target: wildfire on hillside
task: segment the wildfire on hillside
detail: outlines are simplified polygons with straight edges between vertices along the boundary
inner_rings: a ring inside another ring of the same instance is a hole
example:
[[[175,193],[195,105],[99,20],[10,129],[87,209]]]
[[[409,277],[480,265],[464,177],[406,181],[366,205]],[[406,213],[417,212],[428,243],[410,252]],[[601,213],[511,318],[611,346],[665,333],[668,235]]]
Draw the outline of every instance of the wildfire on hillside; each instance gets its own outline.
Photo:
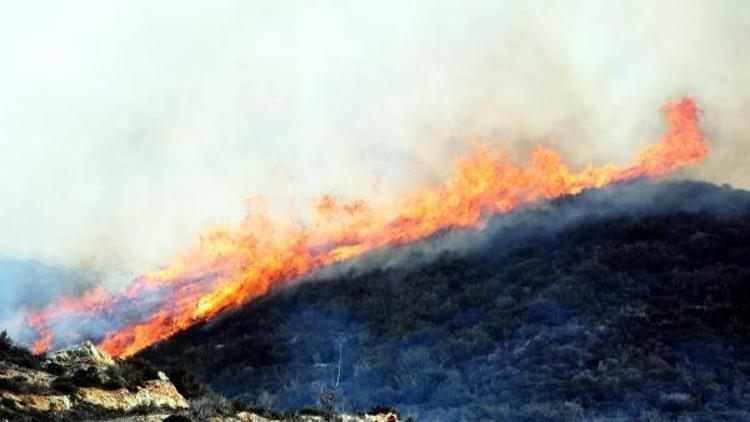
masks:
[[[509,161],[508,156],[479,143],[466,155],[455,159],[448,179],[440,186],[422,188],[400,199],[391,212],[363,201],[341,204],[332,196],[325,196],[316,204],[314,222],[305,226],[272,218],[261,209],[251,210],[237,228],[213,228],[203,234],[197,247],[170,263],[166,268],[139,276],[124,292],[109,294],[99,287],[79,297],[62,300],[28,316],[27,321],[36,336],[34,351],[39,352],[74,339],[81,327],[99,326],[103,340],[98,345],[113,356],[126,357],[198,323],[208,320],[229,309],[235,308],[319,267],[344,260],[380,247],[414,241],[448,227],[472,227],[481,223],[488,215],[505,212],[538,200],[578,193],[587,188],[597,188],[639,177],[659,178],[702,159],[708,154],[708,146],[698,123],[698,108],[692,99],[665,105],[668,129],[659,142],[640,152],[630,167],[590,165],[579,171],[571,170],[556,151],[543,147],[533,148],[531,164],[525,166]],[[60,332],[68,330],[60,341]]]

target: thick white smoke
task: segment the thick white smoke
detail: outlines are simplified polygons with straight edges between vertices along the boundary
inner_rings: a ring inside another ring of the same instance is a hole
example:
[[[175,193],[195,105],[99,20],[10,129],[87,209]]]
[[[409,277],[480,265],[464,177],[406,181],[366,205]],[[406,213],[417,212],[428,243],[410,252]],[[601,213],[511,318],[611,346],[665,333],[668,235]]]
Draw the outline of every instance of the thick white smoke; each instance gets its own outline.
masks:
[[[714,151],[708,161],[690,175],[750,188],[750,175],[741,167],[749,149],[750,57],[744,52],[750,36],[750,3],[743,1],[651,1],[383,2],[142,1],[90,2],[24,1],[6,5],[0,19],[0,221],[6,229],[0,235],[0,254],[17,258],[34,258],[95,272],[104,281],[124,281],[165,261],[194,244],[197,232],[208,223],[233,223],[244,213],[246,196],[265,193],[279,208],[302,208],[312,197],[327,192],[353,196],[386,197],[417,184],[440,180],[448,160],[475,137],[521,146],[540,141],[556,145],[575,162],[626,163],[638,149],[658,138],[664,127],[657,108],[667,100],[693,95],[705,110],[704,123]]]

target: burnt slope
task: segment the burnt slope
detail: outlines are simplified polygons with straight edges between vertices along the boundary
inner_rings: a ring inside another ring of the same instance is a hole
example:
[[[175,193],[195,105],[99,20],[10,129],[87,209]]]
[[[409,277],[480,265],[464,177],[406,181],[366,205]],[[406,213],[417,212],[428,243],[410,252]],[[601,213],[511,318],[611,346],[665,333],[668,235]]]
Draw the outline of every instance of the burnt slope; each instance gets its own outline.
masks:
[[[284,408],[315,404],[322,385],[330,387],[342,348],[340,405],[357,411],[382,403],[427,420],[495,420],[513,418],[534,420],[604,416],[651,418],[691,415],[703,418],[750,418],[750,306],[750,193],[698,182],[639,182],[566,198],[492,219],[483,232],[449,231],[414,245],[380,252],[320,273],[315,279],[275,293],[211,323],[191,329],[142,353],[147,358],[167,368],[185,367],[221,393]]]

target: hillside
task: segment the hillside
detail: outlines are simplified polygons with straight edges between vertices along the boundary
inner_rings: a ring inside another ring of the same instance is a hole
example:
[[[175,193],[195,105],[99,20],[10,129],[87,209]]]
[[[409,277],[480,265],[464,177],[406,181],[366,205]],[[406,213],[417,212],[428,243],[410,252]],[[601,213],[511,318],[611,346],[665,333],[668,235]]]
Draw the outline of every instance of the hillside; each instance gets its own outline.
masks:
[[[338,406],[346,410],[366,409],[376,405],[390,405],[421,420],[554,419],[588,416],[655,418],[683,416],[750,419],[750,193],[698,182],[638,182],[603,190],[590,191],[491,219],[483,231],[448,231],[418,243],[377,253],[331,268],[210,323],[191,329],[140,354],[172,371],[184,367],[218,391],[258,405],[283,409],[312,405],[332,383],[342,359]]]

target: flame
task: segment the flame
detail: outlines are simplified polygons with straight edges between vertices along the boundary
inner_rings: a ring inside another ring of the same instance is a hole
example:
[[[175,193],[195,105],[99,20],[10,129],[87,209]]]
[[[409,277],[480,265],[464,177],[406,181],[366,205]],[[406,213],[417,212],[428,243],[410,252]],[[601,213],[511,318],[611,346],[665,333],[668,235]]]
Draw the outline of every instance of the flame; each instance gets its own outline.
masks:
[[[52,307],[48,307],[37,313],[30,315],[28,319],[29,325],[37,330],[39,334],[39,338],[32,346],[32,350],[36,353],[41,353],[48,349],[52,345],[54,336],[46,322],[52,318],[71,313],[84,309],[88,312],[99,312],[108,307],[112,302],[100,285],[93,289],[86,292],[79,298],[69,298],[61,300]]]
[[[359,201],[341,204],[331,195],[323,196],[314,207],[315,221],[308,225],[293,224],[271,218],[260,206],[253,207],[238,228],[215,227],[204,232],[196,248],[175,260],[166,268],[140,276],[123,293],[107,294],[100,287],[77,298],[63,300],[28,316],[28,323],[38,336],[33,350],[40,352],[56,344],[53,335],[65,321],[78,321],[78,328],[111,325],[99,347],[115,356],[127,356],[229,309],[237,307],[321,266],[343,260],[386,245],[401,244],[421,238],[447,227],[470,227],[478,225],[490,214],[509,211],[521,204],[580,192],[639,177],[659,178],[707,156],[708,146],[698,124],[698,108],[690,98],[664,106],[669,129],[659,142],[640,152],[631,167],[605,166],[589,166],[580,171],[571,170],[555,150],[539,146],[533,149],[531,165],[523,166],[512,162],[502,153],[478,143],[470,153],[455,160],[450,175],[442,186],[422,188],[398,201],[394,212]],[[84,334],[73,330],[68,341]]]

